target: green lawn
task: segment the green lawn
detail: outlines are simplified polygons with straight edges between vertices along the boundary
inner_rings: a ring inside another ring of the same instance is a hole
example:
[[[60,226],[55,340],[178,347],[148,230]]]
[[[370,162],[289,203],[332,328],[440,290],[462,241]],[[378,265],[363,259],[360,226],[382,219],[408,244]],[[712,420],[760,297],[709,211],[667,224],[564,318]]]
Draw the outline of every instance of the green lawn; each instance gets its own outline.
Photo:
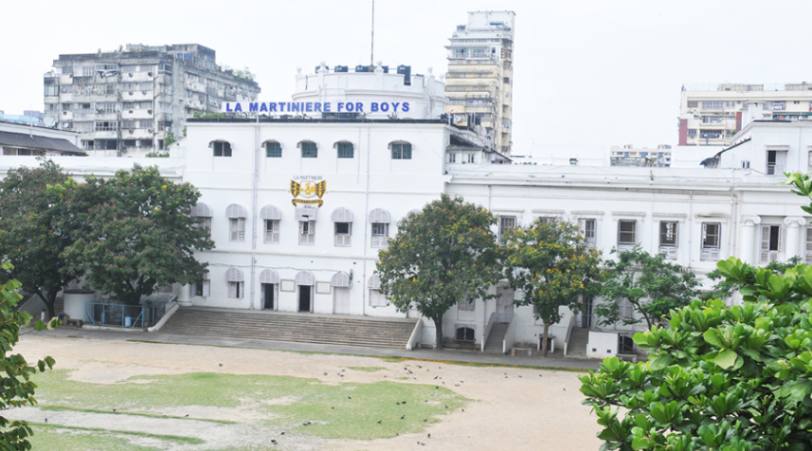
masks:
[[[138,376],[116,384],[97,384],[70,380],[65,370],[55,370],[35,377],[39,407],[46,410],[116,415],[135,414],[160,419],[164,418],[179,421],[197,419],[194,406],[251,409],[256,415],[256,424],[268,430],[283,430],[289,433],[324,438],[369,439],[392,437],[398,434],[419,431],[445,414],[462,407],[466,399],[443,387],[392,382],[326,384],[315,379],[292,377],[211,373],[193,373],[157,376]],[[127,433],[116,431],[70,430],[49,424],[36,427],[35,442],[43,446],[34,449],[50,449],[45,444],[55,436],[65,436],[66,444],[58,449],[139,449],[128,446]],[[210,411],[205,420],[219,427],[230,427],[236,420],[218,413],[213,419]],[[354,371],[378,371],[377,367],[355,367]],[[85,444],[99,439],[99,448],[88,448]],[[178,437],[151,437],[176,442]],[[171,430],[171,434],[183,435],[183,431]],[[182,414],[188,406],[189,418]],[[170,415],[160,409],[172,409]]]

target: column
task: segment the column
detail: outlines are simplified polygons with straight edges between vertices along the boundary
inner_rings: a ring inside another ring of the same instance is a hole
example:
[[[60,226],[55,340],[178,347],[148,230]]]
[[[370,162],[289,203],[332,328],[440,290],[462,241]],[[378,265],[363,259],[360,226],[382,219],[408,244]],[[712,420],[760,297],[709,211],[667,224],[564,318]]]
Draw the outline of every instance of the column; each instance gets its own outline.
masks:
[[[755,260],[754,257],[756,233],[756,226],[760,224],[761,220],[759,216],[745,216],[741,218],[742,230],[741,249],[740,256],[741,260],[747,263],[753,264]]]
[[[803,254],[801,251],[801,245],[802,241],[801,236],[801,232],[806,223],[805,219],[801,217],[786,217],[784,220],[784,224],[786,228],[786,235],[784,259],[788,260],[794,257],[798,256],[803,258]]]
[[[191,293],[191,285],[187,284],[185,285],[180,285],[179,289],[178,300],[178,304],[182,306],[191,306],[191,299],[190,301]]]

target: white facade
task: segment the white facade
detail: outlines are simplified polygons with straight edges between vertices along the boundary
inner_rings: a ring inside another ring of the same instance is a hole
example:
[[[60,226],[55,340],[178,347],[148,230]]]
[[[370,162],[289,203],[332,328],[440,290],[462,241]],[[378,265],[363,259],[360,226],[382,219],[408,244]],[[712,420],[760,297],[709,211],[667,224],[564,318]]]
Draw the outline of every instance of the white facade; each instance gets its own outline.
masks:
[[[554,218],[579,224],[589,242],[610,258],[613,249],[638,245],[650,252],[660,252],[702,276],[712,270],[718,260],[734,255],[754,264],[800,256],[812,260],[812,224],[800,208],[805,200],[791,193],[780,175],[766,175],[752,168],[742,169],[733,158],[751,158],[783,145],[787,152],[785,170],[807,170],[812,142],[812,124],[755,123],[742,132],[743,143],[721,154],[721,168],[705,169],[507,165],[495,165],[482,158],[475,164],[448,163],[448,152],[461,147],[460,131],[438,120],[365,120],[264,119],[188,123],[188,137],[171,158],[137,160],[110,158],[58,158],[70,173],[105,175],[134,163],[158,165],[171,179],[193,183],[203,194],[194,214],[210,225],[215,248],[199,256],[210,265],[208,278],[196,286],[183,287],[179,299],[189,305],[374,316],[401,316],[378,291],[374,267],[379,249],[397,233],[397,221],[447,192],[488,208],[498,218],[494,230],[499,236],[508,226],[527,225],[538,218]],[[443,324],[448,338],[460,332],[481,346],[495,322],[509,323],[505,339],[512,344],[538,344],[542,326],[529,307],[514,307],[517,295],[494,280],[495,301],[460,305],[447,312]],[[588,313],[576,316],[566,311],[561,322],[550,327],[558,348],[563,345],[573,325],[600,330]],[[0,171],[37,162],[31,157],[0,158]],[[433,325],[427,321],[423,328],[423,344],[433,343]]]
[[[377,111],[366,111],[358,115],[371,119],[399,118],[404,119],[437,119],[443,114],[447,103],[443,83],[432,75],[411,74],[411,66],[390,67],[379,64],[374,66],[358,66],[351,72],[348,66],[335,66],[331,69],[325,65],[321,65],[316,68],[316,73],[306,74],[299,73],[296,77],[296,91],[292,96],[292,101],[330,102],[334,104],[350,101],[361,102],[368,107],[374,103],[379,106]],[[408,111],[404,111],[404,103],[408,103]],[[316,113],[314,117],[322,117],[321,113]]]

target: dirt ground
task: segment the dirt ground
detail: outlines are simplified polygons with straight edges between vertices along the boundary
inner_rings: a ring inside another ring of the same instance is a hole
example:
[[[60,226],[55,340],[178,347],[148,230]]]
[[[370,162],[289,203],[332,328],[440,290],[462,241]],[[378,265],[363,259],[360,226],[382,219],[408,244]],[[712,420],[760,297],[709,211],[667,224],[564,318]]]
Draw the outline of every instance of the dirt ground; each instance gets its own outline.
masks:
[[[333,450],[406,450],[417,449],[462,450],[591,450],[599,448],[598,427],[588,408],[580,403],[583,398],[579,391],[578,373],[573,372],[515,368],[467,366],[423,361],[391,361],[375,358],[340,355],[309,354],[263,350],[134,342],[118,339],[64,338],[27,334],[15,349],[31,360],[49,355],[55,358],[59,369],[72,369],[71,378],[80,381],[103,383],[122,381],[132,376],[170,374],[193,372],[218,372],[236,374],[260,374],[316,378],[327,383],[392,381],[396,382],[441,385],[470,400],[464,409],[444,416],[440,422],[428,425],[423,431],[390,438],[367,441],[326,439],[313,442],[317,448]]]

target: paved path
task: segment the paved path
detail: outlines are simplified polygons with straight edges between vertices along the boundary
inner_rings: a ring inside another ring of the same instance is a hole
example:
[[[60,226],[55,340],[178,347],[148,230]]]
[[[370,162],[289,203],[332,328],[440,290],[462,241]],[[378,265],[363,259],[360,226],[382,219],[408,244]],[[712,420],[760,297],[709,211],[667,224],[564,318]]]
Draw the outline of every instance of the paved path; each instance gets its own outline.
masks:
[[[24,333],[45,334],[49,336],[61,336],[67,338],[85,338],[193,345],[275,350],[279,351],[304,352],[379,357],[398,357],[410,359],[441,361],[490,365],[500,365],[575,370],[597,369],[601,362],[597,360],[537,356],[529,357],[514,357],[498,354],[490,354],[473,351],[439,350],[412,350],[336,345],[286,342],[262,340],[243,340],[209,337],[168,334],[159,332],[92,330],[64,327],[54,330],[38,332],[28,330]]]

